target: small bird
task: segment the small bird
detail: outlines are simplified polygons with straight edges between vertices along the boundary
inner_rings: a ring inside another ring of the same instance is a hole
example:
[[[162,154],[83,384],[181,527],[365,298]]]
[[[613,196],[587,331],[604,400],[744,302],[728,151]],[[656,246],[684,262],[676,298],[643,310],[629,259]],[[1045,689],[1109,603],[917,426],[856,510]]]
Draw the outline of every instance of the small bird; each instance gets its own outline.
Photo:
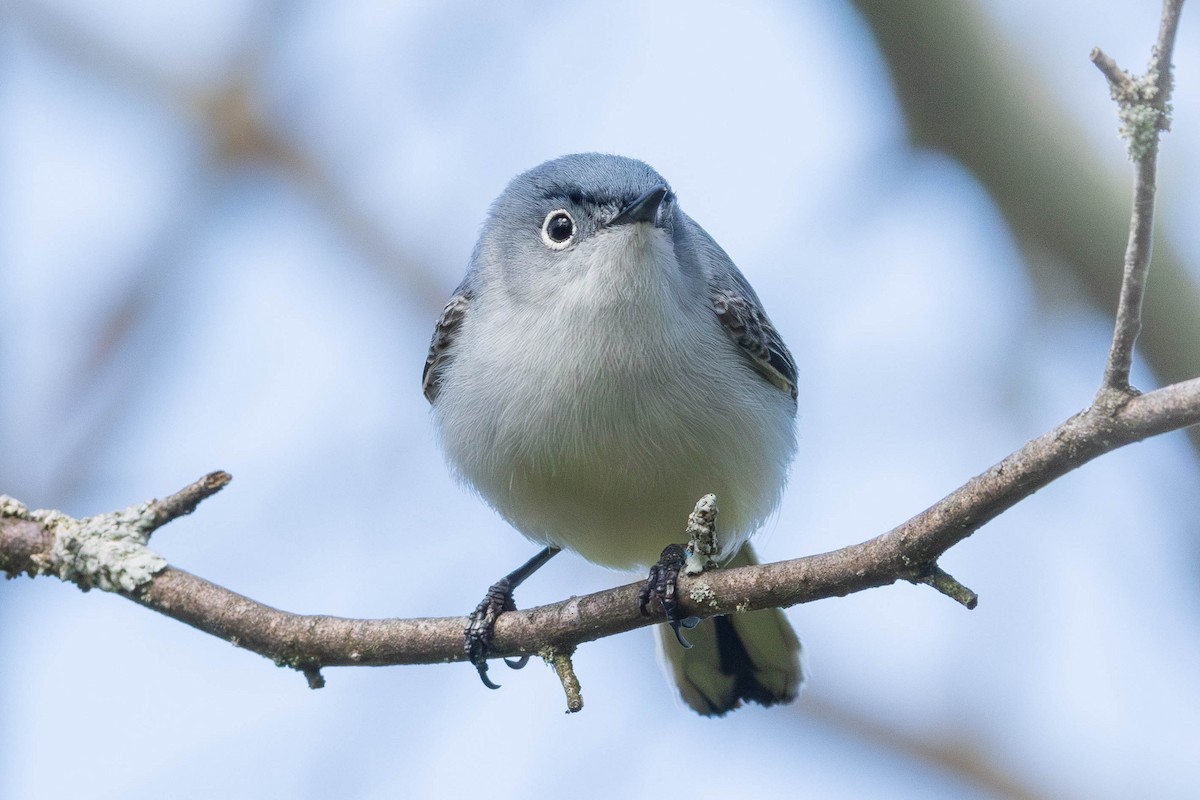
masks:
[[[720,506],[718,564],[756,564],[747,540],[777,508],[795,450],[796,364],[750,285],[717,243],[680,209],[667,182],[647,164],[627,157],[589,153],[563,156],[516,176],[492,205],[464,277],[436,324],[422,380],[442,449],[453,475],[480,494],[515,529],[545,549],[490,589],[467,632],[467,650],[487,686],[486,646],[497,614],[513,609],[512,589],[563,548],[606,567],[625,569],[653,565],[701,496],[714,492]],[[664,625],[664,652],[686,705],[705,715],[720,716],[747,700],[767,705],[792,701],[802,683],[798,640],[781,611],[771,609],[716,618],[691,632],[692,649],[681,648]]]

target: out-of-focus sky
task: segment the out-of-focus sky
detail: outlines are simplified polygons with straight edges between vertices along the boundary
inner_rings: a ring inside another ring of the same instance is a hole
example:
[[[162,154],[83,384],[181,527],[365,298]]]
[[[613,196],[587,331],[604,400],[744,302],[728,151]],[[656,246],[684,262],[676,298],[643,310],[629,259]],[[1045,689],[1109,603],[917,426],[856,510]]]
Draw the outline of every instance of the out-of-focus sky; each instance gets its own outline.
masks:
[[[945,155],[911,150],[883,60],[852,6],[820,2],[535,4],[432,3],[20,2],[0,4],[0,490],[31,505],[90,515],[172,492],[214,468],[231,471],[235,482],[193,515],[158,532],[153,545],[174,564],[280,609],[345,616],[441,616],[468,612],[489,584],[534,550],[445,473],[418,382],[434,318],[462,272],[488,204],[514,174],[561,153],[597,150],[644,158],[671,181],[683,208],[722,244],[757,288],[800,365],[800,452],[778,517],[756,540],[770,560],[834,549],[886,531],[1088,403],[1100,380],[1111,317],[1060,291],[1051,304],[1030,285],[1019,245],[979,182]],[[925,587],[899,585],[788,610],[805,643],[812,681],[795,706],[704,720],[681,708],[659,669],[648,629],[586,645],[575,656],[587,707],[569,717],[555,676],[539,664],[498,674],[503,690],[487,692],[467,665],[326,670],[327,688],[312,692],[300,676],[115,597],[39,579],[0,583],[0,797],[233,797],[630,796],[669,791],[693,797],[1195,797],[1200,756],[1200,615],[1196,454],[1178,433],[1109,455],[1043,490],[947,554],[942,565],[982,595],[971,613]],[[996,36],[1009,41],[1083,130],[1100,169],[1128,170],[1106,86],[1086,55],[1100,44],[1124,66],[1141,69],[1157,30],[1157,6],[1127,2],[1019,2],[984,4]],[[1186,262],[1200,265],[1197,23],[1188,9],[1179,39],[1175,130],[1165,139],[1160,218]],[[524,607],[627,582],[632,578],[562,556],[517,593]]]

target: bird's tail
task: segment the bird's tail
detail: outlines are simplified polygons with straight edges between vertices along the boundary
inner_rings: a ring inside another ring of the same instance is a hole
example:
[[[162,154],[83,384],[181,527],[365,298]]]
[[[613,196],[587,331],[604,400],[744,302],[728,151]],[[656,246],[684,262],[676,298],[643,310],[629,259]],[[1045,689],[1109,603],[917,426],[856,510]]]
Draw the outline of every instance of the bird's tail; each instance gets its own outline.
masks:
[[[693,646],[690,650],[680,646],[668,625],[659,626],[665,658],[685,703],[704,716],[721,716],[748,701],[767,706],[794,701],[803,680],[800,658],[800,643],[789,622],[778,608],[715,617],[686,632],[686,636]],[[746,543],[726,566],[731,568],[759,563],[750,546]]]

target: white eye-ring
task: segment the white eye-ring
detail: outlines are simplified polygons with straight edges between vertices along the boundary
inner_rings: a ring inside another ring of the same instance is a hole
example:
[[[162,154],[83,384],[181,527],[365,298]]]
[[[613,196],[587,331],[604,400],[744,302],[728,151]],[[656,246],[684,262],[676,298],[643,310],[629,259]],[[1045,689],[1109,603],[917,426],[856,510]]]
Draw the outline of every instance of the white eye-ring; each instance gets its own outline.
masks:
[[[554,250],[563,250],[572,243],[576,233],[576,228],[573,218],[565,209],[558,209],[549,213],[544,220],[541,233],[544,244]]]

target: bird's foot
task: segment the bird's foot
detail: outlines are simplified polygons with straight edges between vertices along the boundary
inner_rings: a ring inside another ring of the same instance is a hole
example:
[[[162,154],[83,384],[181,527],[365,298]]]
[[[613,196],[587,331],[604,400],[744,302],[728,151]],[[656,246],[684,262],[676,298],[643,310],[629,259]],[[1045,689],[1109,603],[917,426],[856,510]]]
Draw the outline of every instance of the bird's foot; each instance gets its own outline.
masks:
[[[681,628],[692,629],[701,621],[696,617],[681,617],[678,606],[677,595],[677,579],[688,558],[686,550],[682,545],[672,544],[663,550],[658,562],[650,568],[649,574],[639,594],[639,610],[644,615],[648,615],[651,604],[656,603],[661,607],[680,645],[688,649],[692,646],[682,635]]]
[[[483,599],[474,610],[464,631],[464,649],[468,660],[475,666],[484,685],[492,689],[501,688],[488,677],[487,657],[490,653],[496,621],[503,612],[516,610],[513,593],[522,582],[560,551],[557,547],[549,546],[544,548],[527,562],[492,585]],[[513,669],[521,669],[529,662],[529,655],[516,659],[504,659],[506,665]]]
[[[501,688],[489,678],[487,658],[490,651],[496,621],[503,612],[517,610],[513,597],[514,585],[508,576],[498,581],[489,588],[484,598],[476,607],[464,632],[464,649],[468,659],[475,667],[484,685],[491,689]],[[523,668],[529,661],[528,655],[516,660],[504,659],[506,665],[513,669]]]

